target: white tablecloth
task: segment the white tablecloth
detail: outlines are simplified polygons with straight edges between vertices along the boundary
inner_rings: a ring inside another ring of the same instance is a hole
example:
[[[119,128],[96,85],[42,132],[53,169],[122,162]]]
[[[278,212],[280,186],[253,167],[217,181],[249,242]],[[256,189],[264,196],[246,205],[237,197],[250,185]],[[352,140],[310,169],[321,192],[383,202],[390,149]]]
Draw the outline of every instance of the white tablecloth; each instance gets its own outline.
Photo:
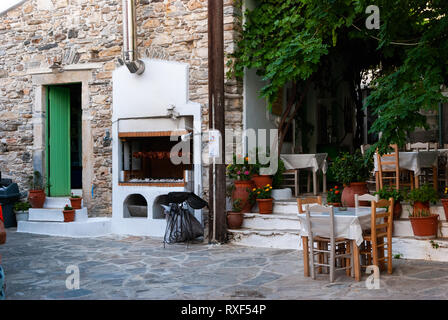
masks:
[[[362,231],[365,230],[370,229],[371,225],[371,207],[361,207],[359,208],[347,208],[347,211],[341,211],[337,208],[334,208],[335,218],[335,237],[356,240],[358,247],[363,241]],[[313,234],[314,236],[329,237],[330,235],[330,218],[328,214],[314,213],[312,211],[312,207],[310,205]],[[309,232],[306,221],[306,214],[298,214],[299,220],[299,236],[308,236]],[[379,208],[376,212],[385,212],[385,208]]]
[[[327,153],[319,153],[317,154],[281,154],[280,157],[283,161],[287,170],[298,169],[312,168],[313,171],[316,172],[321,169],[325,175],[328,167],[326,157],[327,159]]]
[[[417,175],[422,175],[422,168],[430,168],[433,166],[437,166],[438,157],[439,151],[419,151],[417,152],[399,152],[399,165],[401,169],[405,169],[413,171]],[[376,154],[375,153],[374,158],[375,171],[378,171],[378,167]],[[386,161],[392,161],[394,158],[389,157],[387,158],[382,158]],[[384,167],[387,168],[386,164]]]

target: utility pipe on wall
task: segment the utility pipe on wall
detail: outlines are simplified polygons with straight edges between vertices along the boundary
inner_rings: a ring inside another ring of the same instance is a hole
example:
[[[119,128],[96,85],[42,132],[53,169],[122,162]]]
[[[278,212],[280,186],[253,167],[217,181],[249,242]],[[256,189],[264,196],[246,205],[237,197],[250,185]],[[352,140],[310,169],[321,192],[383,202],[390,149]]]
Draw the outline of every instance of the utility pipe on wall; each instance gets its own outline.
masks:
[[[137,41],[136,22],[136,15],[135,0],[123,0],[122,5],[123,3],[123,55],[124,63],[131,73],[135,73],[139,75],[145,71],[145,67],[144,62],[138,59]]]

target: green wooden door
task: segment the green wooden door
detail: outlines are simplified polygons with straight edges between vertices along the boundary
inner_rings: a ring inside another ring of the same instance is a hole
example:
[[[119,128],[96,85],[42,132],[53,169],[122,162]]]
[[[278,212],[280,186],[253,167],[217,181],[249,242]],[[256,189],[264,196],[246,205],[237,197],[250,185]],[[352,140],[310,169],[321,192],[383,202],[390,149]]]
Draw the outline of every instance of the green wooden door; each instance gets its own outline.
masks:
[[[70,153],[70,89],[65,87],[53,86],[48,88],[48,92],[47,127],[47,168],[50,196],[69,196],[71,193],[71,176]]]

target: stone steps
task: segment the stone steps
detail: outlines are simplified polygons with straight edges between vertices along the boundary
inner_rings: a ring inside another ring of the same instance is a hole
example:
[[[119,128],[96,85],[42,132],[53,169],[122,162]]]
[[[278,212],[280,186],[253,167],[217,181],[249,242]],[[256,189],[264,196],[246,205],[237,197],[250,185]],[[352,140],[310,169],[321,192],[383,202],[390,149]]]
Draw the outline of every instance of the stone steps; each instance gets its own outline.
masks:
[[[283,249],[302,250],[301,238],[299,236],[296,230],[259,230],[243,228],[236,230],[229,230],[229,239],[233,244],[254,247],[270,248]]]
[[[107,235],[111,233],[111,218],[90,218],[85,220],[66,223],[42,221],[19,221],[18,223],[17,232],[56,236],[79,238],[84,237],[94,237]]]
[[[29,216],[28,221],[41,222],[41,221],[50,222],[64,222],[64,216],[62,208],[41,208],[43,209],[29,208]],[[87,208],[83,208],[75,211],[75,221],[78,222],[82,221],[86,221],[88,218]]]
[[[70,207],[70,201],[69,197],[46,197],[46,199],[43,208],[50,209],[61,209],[65,207],[65,205],[69,205]]]

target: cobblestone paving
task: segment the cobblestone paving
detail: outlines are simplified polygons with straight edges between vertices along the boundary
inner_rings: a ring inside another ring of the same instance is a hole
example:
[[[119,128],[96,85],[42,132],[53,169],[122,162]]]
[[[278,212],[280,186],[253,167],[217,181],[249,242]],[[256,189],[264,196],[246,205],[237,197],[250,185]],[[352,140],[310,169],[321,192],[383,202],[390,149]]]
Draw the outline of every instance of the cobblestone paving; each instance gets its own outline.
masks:
[[[194,244],[187,247],[183,245],[168,245],[164,248],[161,240],[152,238],[111,236],[98,238],[76,239],[16,233],[13,229],[8,229],[7,244],[0,247],[7,284],[7,299],[389,299],[448,299],[448,264],[422,261],[394,260],[394,275],[381,274],[380,290],[367,290],[365,282],[366,274],[361,282],[356,282],[340,270],[334,283],[329,283],[327,275],[319,275],[316,281],[303,277],[303,262],[298,251],[242,247],[229,245]],[[65,283],[68,276],[65,269],[70,265],[78,265],[80,272],[80,290],[67,290]]]

